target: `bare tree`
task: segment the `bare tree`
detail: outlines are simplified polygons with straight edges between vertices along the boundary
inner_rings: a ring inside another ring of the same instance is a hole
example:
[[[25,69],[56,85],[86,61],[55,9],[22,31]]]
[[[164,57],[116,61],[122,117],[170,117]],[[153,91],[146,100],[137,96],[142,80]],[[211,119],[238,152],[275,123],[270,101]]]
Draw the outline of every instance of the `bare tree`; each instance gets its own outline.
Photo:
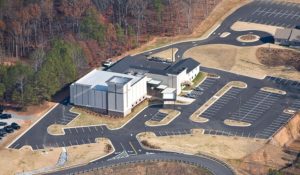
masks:
[[[145,11],[147,7],[148,3],[148,1],[146,0],[143,1],[139,0],[129,0],[128,3],[129,3],[130,11],[131,14],[136,17],[137,20],[136,25],[137,30],[136,35],[136,40],[139,46],[140,37],[141,33],[141,21],[144,17]]]

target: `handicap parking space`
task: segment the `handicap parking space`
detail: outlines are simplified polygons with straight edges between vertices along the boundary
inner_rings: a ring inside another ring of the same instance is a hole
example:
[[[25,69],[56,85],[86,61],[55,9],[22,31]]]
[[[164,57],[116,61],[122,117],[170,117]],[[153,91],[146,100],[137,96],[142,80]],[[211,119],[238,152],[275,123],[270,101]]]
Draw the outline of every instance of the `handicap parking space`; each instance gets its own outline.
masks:
[[[203,90],[204,91],[205,91],[212,87],[217,81],[217,79],[213,78],[206,78],[198,87],[202,88]]]
[[[154,121],[155,121],[159,122],[163,120],[167,115],[167,114],[159,112],[158,112],[149,120]]]
[[[217,79],[213,78],[206,78],[201,84],[196,87],[198,87],[202,89],[203,90],[192,90],[189,94],[193,96],[195,97],[193,98],[197,98],[201,96],[204,92],[208,90],[212,87],[217,83]]]
[[[199,115],[206,118],[210,118],[215,117],[218,113],[222,109],[233,100],[236,99],[238,99],[238,96],[242,90],[243,89],[237,88],[232,88],[228,91],[222,96],[213,104],[206,110],[201,114]]]
[[[186,135],[191,134],[191,130],[189,129],[179,129],[181,130],[166,131],[161,131],[154,133],[158,136],[167,136],[182,135]]]
[[[282,78],[278,77],[268,76],[267,75],[266,80],[274,83],[280,85],[285,86],[291,88],[300,90],[300,81],[296,81]]]
[[[284,125],[288,122],[293,115],[285,113],[282,113],[281,115],[274,120],[272,122],[268,127],[264,128],[261,132],[257,133],[257,137],[268,139],[270,137],[276,132]]]
[[[263,24],[277,26],[289,28],[293,28],[300,24],[300,5],[295,3],[291,3],[281,2],[280,3],[271,1],[261,0],[260,1],[256,1],[252,4],[250,13],[245,16],[240,17],[239,21],[258,23]]]
[[[267,111],[271,109],[271,107],[279,101],[282,96],[282,95],[269,92],[262,91],[260,90],[240,107],[238,107],[238,110],[231,114],[229,118],[228,119],[246,122],[250,123],[254,123],[258,118],[264,115]]]

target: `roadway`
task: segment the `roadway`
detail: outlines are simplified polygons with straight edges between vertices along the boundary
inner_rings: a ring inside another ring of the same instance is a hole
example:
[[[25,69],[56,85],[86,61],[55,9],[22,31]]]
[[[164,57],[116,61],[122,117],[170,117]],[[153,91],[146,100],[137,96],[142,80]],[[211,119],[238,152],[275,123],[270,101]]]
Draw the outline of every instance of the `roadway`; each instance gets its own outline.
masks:
[[[202,71],[220,75],[220,78],[213,83],[191,104],[186,107],[179,105],[152,106],[147,108],[143,111],[129,123],[122,128],[117,130],[110,130],[104,126],[81,127],[75,128],[65,129],[65,135],[58,136],[48,135],[47,130],[48,126],[56,123],[65,124],[72,120],[76,115],[68,111],[72,106],[68,104],[60,104],[50,112],[20,138],[9,146],[13,149],[19,149],[25,145],[29,145],[34,149],[42,149],[46,147],[61,147],[91,143],[95,143],[95,138],[102,137],[110,138],[115,148],[115,152],[109,156],[105,158],[90,164],[55,173],[56,174],[64,174],[73,173],[89,169],[121,163],[140,160],[172,158],[178,160],[187,160],[202,166],[217,174],[234,174],[231,169],[225,166],[219,161],[212,162],[209,158],[204,157],[190,156],[182,154],[168,154],[155,151],[145,150],[139,143],[136,138],[136,134],[146,131],[154,132],[157,135],[170,135],[189,134],[191,129],[200,128],[204,128],[206,134],[236,135],[244,137],[270,138],[275,132],[291,118],[291,116],[284,116],[283,110],[289,107],[297,106],[299,100],[300,82],[295,82],[297,86],[287,86],[273,81],[268,77],[262,80],[248,77],[220,70],[202,67]],[[239,32],[231,30],[230,27],[234,22],[246,17],[251,13],[254,19],[260,17],[259,5],[265,7],[274,6],[275,9],[287,8],[285,4],[278,5],[270,3],[262,3],[262,1],[253,1],[239,9],[223,21],[223,22],[207,39],[196,41],[178,43],[151,51],[151,54],[174,47],[179,49],[175,56],[179,60],[188,49],[202,45],[213,44],[224,44],[240,46],[254,46],[273,42],[273,37],[268,33],[260,31],[245,31]],[[231,81],[242,81],[248,84],[247,89],[243,89],[237,94],[226,94],[232,98],[224,101],[220,101],[221,106],[215,106],[209,111],[213,114],[208,123],[196,123],[189,120],[189,116],[209,99],[226,84]],[[162,108],[169,108],[171,107],[178,110],[182,113],[167,126],[153,127],[147,127],[144,123],[148,120]],[[226,119],[230,119],[237,111],[236,106],[238,106],[247,112],[243,115],[239,116],[241,120],[249,121],[253,125],[244,128],[228,126],[222,122]],[[273,97],[274,94],[264,94],[260,92],[260,88],[265,86],[277,88],[287,91],[287,95]],[[248,43],[243,43],[236,40],[237,36],[252,33],[261,37],[259,41]],[[253,103],[263,104],[267,102],[266,100],[272,100],[273,102],[267,109],[263,110]],[[146,59],[145,55],[150,51],[134,56],[128,56],[134,59]],[[286,21],[298,22],[298,19],[290,15]],[[219,36],[224,32],[228,32],[232,33],[228,37],[222,38]],[[263,18],[266,21],[275,19]],[[293,6],[293,8],[298,8],[298,6]],[[247,115],[250,113],[254,115]]]

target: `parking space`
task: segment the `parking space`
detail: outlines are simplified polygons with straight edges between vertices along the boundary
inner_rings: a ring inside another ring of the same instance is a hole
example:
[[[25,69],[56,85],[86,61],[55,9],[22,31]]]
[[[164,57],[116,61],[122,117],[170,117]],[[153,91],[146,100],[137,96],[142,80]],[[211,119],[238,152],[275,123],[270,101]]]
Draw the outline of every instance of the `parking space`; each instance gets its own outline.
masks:
[[[256,135],[252,133],[248,132],[231,131],[220,130],[208,129],[204,131],[204,134],[212,135],[225,136],[232,136],[247,137],[256,137]]]
[[[217,83],[217,79],[213,78],[207,78],[197,87],[195,87],[201,89],[197,91],[198,90],[193,90],[189,93],[193,98],[197,98],[199,97],[206,91],[212,87],[213,87],[214,84]]]
[[[221,97],[212,105],[205,111],[201,114],[199,115],[206,118],[210,118],[215,117],[218,113],[225,105],[229,104],[232,100],[237,99],[238,99],[238,96],[242,90],[243,89],[237,88],[232,88],[228,91]]]
[[[276,2],[264,0],[260,0],[253,3],[250,13],[247,14],[247,16],[244,16],[239,19],[240,21],[257,23],[276,26],[284,27],[289,28],[293,28],[300,24],[300,5],[295,3],[280,2]]]
[[[104,126],[91,126],[89,127],[82,127],[72,128],[68,128],[64,129],[64,130],[66,134],[75,135],[86,135],[94,133],[103,133],[104,129]]]
[[[167,115],[167,114],[159,112],[158,112],[149,120],[154,121],[155,121],[159,122],[163,120]]]
[[[296,110],[300,110],[300,99],[296,100],[292,103],[292,104],[290,108],[293,110],[298,111]]]
[[[206,78],[198,87],[202,88],[203,90],[204,91],[205,91],[212,87],[217,81],[217,79],[213,78]]]
[[[273,93],[263,91],[259,91],[253,96],[245,103],[240,107],[238,107],[238,110],[232,114],[231,113],[228,119],[246,122],[250,123],[254,123],[259,117],[263,116],[265,112],[266,112],[276,103],[280,100],[281,95]]]
[[[62,117],[59,118],[56,122],[57,124],[66,125],[70,122],[75,118],[77,117],[77,114],[69,112],[64,112],[62,116]]]
[[[155,134],[158,136],[169,136],[180,135],[184,135],[191,134],[191,130],[189,129],[180,129],[182,130],[167,131],[160,131]]]
[[[257,135],[257,137],[268,139],[270,137],[276,132],[284,125],[287,123],[292,116],[291,114],[283,113],[278,117],[267,127],[262,130],[262,132],[259,132]]]
[[[289,80],[287,79],[276,77],[271,76],[267,76],[266,79],[266,80],[274,83],[280,85],[291,88],[300,90],[300,81]]]

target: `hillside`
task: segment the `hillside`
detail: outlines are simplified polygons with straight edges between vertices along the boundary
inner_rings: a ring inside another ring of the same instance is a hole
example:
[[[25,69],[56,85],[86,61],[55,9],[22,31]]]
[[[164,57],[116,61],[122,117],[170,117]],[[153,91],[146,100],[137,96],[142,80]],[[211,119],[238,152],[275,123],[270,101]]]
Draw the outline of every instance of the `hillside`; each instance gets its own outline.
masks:
[[[6,104],[16,104],[22,107],[28,104],[38,104],[42,101],[51,99],[52,95],[92,67],[99,66],[105,60],[137,47],[157,36],[173,36],[181,34],[188,34],[206,18],[220,0],[107,0],[20,0],[16,1],[0,0],[0,102]]]

